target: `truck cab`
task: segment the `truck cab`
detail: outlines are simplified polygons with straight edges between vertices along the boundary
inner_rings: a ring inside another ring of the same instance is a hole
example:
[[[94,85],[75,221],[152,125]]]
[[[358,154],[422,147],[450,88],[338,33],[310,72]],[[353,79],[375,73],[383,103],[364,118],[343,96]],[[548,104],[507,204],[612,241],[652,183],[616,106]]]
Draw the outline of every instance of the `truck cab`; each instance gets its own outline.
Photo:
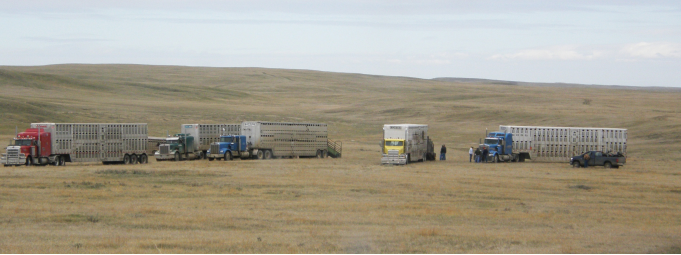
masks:
[[[489,152],[487,156],[487,161],[498,162],[507,162],[511,161],[515,162],[518,161],[518,154],[513,153],[513,137],[512,133],[498,132],[490,132],[484,140],[483,146],[487,148]]]
[[[49,157],[51,154],[51,137],[50,133],[46,132],[42,129],[40,130],[31,128],[26,130],[25,132],[18,133],[12,142],[6,149],[6,153],[2,154],[0,161],[3,165],[8,166],[15,165],[13,166],[21,165],[44,164],[49,163]]]
[[[243,158],[247,158],[251,156],[249,150],[246,136],[242,135],[229,135],[225,136],[220,136],[219,141],[212,143],[208,151],[207,156],[210,161],[217,159],[231,160],[235,157]]]
[[[408,164],[408,154],[405,153],[406,141],[403,139],[385,139],[383,146],[383,153],[384,157],[382,159],[382,164]]]
[[[154,155],[157,161],[166,160],[172,160],[179,161],[183,159],[186,159],[198,157],[195,153],[194,146],[194,139],[192,135],[186,134],[176,134],[172,137],[166,138],[166,143],[159,145],[158,151]]]

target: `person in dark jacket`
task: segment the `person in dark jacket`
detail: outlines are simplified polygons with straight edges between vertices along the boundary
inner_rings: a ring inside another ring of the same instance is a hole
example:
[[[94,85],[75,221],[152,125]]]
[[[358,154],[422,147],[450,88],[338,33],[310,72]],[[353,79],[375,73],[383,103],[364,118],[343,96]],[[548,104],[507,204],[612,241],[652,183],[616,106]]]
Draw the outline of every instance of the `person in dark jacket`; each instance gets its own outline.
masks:
[[[447,158],[445,157],[446,151],[446,146],[443,144],[441,148],[440,155],[440,160],[443,161]]]
[[[482,162],[485,163],[486,163],[487,159],[487,155],[489,154],[489,149],[488,151],[487,147],[484,147],[483,151],[482,152]]]
[[[481,160],[480,158],[482,153],[479,147],[475,150],[474,155],[475,153],[475,162],[480,164]]]

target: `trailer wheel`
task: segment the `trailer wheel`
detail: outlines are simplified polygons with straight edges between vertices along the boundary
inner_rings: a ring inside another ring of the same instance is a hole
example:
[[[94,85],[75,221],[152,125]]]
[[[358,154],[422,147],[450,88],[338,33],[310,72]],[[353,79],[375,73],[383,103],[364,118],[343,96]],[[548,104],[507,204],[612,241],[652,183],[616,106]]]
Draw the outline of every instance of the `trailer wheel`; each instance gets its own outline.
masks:
[[[609,162],[605,162],[604,164],[604,168],[608,169],[612,168],[612,164]]]
[[[317,150],[317,158],[321,158],[320,159],[324,156],[322,156],[322,151],[321,150]]]
[[[200,150],[198,159],[201,160],[206,159],[206,157],[203,151],[201,151]]]
[[[148,162],[148,158],[146,154],[141,154],[143,155],[140,155],[139,159],[139,163],[142,164],[147,164]]]
[[[65,157],[60,157],[60,166],[65,166],[66,161]]]
[[[176,161],[180,161],[181,159],[179,152],[176,152],[174,155],[175,162]]]
[[[262,150],[258,150],[257,155],[257,159],[261,160],[264,159],[264,152]]]
[[[60,161],[60,157],[58,156],[56,156],[54,161],[52,165],[55,166],[59,166]]]
[[[581,167],[579,161],[575,160],[572,164],[573,168],[579,168]]]
[[[130,159],[131,160],[131,164],[138,164],[138,159],[137,155],[133,154]]]
[[[270,150],[266,150],[264,153],[264,155],[265,159],[270,160],[268,159],[272,159],[272,151]]]

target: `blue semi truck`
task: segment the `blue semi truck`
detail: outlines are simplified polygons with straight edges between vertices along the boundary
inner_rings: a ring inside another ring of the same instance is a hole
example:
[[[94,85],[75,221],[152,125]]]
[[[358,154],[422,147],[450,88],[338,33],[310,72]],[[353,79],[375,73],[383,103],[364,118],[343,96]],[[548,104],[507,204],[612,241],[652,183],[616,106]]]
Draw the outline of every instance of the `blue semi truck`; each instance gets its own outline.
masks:
[[[228,135],[226,136],[220,136],[219,141],[212,143],[208,152],[208,159],[211,161],[216,159],[231,160],[236,157],[244,159],[252,157],[248,147],[246,136],[242,135]]]
[[[524,162],[527,156],[523,154],[514,153],[513,148],[513,134],[504,132],[489,132],[480,147],[480,150],[487,148],[489,152],[486,158],[486,162]]]

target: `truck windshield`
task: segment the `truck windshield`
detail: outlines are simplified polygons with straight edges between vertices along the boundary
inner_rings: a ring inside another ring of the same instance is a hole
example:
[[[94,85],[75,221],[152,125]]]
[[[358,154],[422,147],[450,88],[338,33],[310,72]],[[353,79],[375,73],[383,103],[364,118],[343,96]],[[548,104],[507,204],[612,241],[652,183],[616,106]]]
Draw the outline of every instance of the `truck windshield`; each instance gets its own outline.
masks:
[[[220,142],[225,142],[229,143],[233,142],[233,138],[231,137],[222,137],[221,139],[220,137]]]
[[[15,146],[28,146],[32,145],[32,140],[15,140]]]
[[[485,142],[483,143],[488,144],[498,144],[500,140],[498,139],[485,139]]]
[[[386,146],[403,146],[403,141],[386,141]]]

